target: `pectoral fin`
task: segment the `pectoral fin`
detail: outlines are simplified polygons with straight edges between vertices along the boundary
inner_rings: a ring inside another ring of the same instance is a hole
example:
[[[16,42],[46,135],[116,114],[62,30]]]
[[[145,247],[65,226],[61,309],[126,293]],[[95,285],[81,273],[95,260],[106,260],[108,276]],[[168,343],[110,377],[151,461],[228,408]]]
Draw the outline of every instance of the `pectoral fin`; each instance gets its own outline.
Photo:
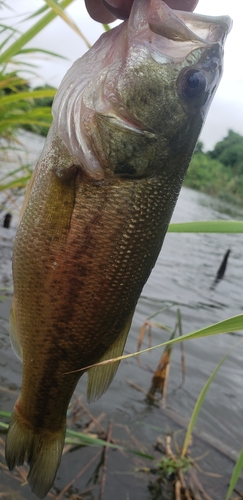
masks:
[[[118,361],[102,366],[96,366],[88,370],[87,400],[91,402],[97,399],[106,391],[115,375],[119,365],[120,361]],[[129,317],[124,328],[118,337],[115,341],[106,352],[100,359],[99,362],[121,356],[123,352],[127,337],[131,324],[134,312],[129,316]]]
[[[97,113],[96,117],[103,154],[106,158],[107,165],[112,174],[125,175],[136,177],[140,177],[146,175],[150,172],[151,164],[154,153],[154,145],[158,138],[156,134],[128,121],[125,118],[114,115]]]
[[[13,298],[12,308],[11,306],[9,321],[10,338],[13,349],[18,358],[22,361],[23,357],[23,353],[16,324],[15,305],[14,299]]]

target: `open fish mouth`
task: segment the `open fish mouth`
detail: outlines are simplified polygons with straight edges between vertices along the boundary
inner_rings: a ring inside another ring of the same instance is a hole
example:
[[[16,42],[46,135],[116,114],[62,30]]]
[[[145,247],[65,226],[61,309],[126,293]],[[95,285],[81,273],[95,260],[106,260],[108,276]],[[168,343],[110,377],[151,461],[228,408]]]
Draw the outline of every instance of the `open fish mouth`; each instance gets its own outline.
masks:
[[[177,62],[182,59],[194,49],[218,43],[223,46],[225,40],[232,27],[232,19],[228,16],[209,16],[188,12],[176,10],[172,10],[166,3],[161,0],[150,0],[149,4],[146,0],[141,0],[139,10],[137,4],[139,0],[135,0],[129,21],[130,33],[141,31],[140,32],[141,41],[144,40],[145,30],[147,25],[147,40],[152,46],[161,52],[163,56]],[[149,30],[151,36],[148,38]],[[132,29],[133,24],[134,32]]]

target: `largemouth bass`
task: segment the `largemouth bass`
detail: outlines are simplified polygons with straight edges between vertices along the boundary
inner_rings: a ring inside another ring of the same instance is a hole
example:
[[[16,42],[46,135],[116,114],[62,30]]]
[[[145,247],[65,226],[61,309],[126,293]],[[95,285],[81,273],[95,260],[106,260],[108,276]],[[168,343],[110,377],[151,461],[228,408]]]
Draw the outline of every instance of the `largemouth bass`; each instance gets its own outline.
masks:
[[[207,111],[219,81],[222,70],[223,44],[232,23],[228,17],[213,18],[172,10],[161,0],[135,0],[130,19],[102,36],[87,54],[74,63],[63,80],[54,102],[53,111],[54,120],[42,154],[29,185],[14,246],[13,259],[14,297],[10,322],[13,347],[23,360],[23,378],[21,394],[14,407],[6,442],[6,460],[10,470],[27,460],[30,466],[28,481],[36,497],[43,498],[52,486],[61,457],[65,434],[66,413],[69,402],[82,371],[75,371],[122,354],[138,298],[158,256],[184,177]],[[94,400],[107,389],[117,369],[117,363],[88,369],[88,400]]]

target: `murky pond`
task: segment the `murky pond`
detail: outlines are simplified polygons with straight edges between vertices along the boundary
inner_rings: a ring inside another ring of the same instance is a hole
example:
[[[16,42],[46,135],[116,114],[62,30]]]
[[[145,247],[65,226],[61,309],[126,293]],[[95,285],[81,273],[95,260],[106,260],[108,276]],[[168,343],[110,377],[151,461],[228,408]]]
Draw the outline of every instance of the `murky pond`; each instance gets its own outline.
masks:
[[[222,357],[240,340],[242,333],[237,332],[184,342],[185,379],[182,384],[182,353],[180,344],[174,345],[167,392],[166,408],[163,408],[159,399],[152,402],[146,399],[146,393],[150,388],[152,376],[163,352],[160,348],[139,356],[139,360],[132,358],[122,362],[115,378],[108,391],[95,403],[87,405],[85,399],[86,375],[79,381],[68,423],[73,429],[80,430],[87,428],[92,432],[98,433],[102,428],[110,437],[129,448],[156,457],[153,462],[141,456],[108,448],[102,458],[102,448],[80,447],[71,451],[66,447],[54,488],[48,496],[54,498],[122,500],[167,498],[167,493],[158,493],[155,487],[156,481],[154,475],[143,472],[144,468],[154,467],[162,455],[155,447],[158,438],[164,440],[166,433],[171,433],[178,446],[182,444],[185,429],[197,398],[205,382]],[[165,308],[154,320],[173,329],[177,319],[177,309],[181,314],[183,334],[240,313],[243,309],[243,266],[242,235],[188,234],[178,234],[168,233],[164,245],[156,265],[139,301],[125,350],[127,354],[136,351],[140,328],[146,319],[160,309]],[[196,462],[198,479],[213,500],[222,500],[225,496],[235,460],[243,445],[243,344],[231,352],[212,383],[200,412],[190,453]],[[21,364],[12,351],[8,335],[8,318],[11,296],[11,249],[17,223],[17,202],[9,198],[8,202],[14,215],[11,229],[0,229],[0,317],[0,411],[11,411],[21,386]],[[218,219],[242,219],[243,210],[206,195],[183,187],[173,218],[174,222]],[[13,474],[6,472],[4,458],[0,456],[1,473],[0,480],[0,498],[34,499],[27,485],[23,485],[25,474],[20,470]],[[145,335],[143,346],[159,344],[169,338],[169,333],[159,328],[152,328],[151,336]],[[224,255],[229,248],[231,251],[224,279],[212,290],[211,286]],[[100,475],[96,477],[96,468],[103,457]],[[242,491],[243,481],[237,488]],[[36,141],[34,151],[40,147]],[[3,428],[1,436],[5,439]]]

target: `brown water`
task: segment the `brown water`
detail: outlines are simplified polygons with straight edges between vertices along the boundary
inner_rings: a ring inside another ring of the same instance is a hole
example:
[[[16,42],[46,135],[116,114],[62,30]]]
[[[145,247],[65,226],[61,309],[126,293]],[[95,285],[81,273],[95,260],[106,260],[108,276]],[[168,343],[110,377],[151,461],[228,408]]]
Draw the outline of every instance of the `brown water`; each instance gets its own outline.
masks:
[[[165,432],[181,431],[175,434],[180,445],[184,434],[181,430],[187,423],[199,393],[208,377],[224,354],[240,340],[241,332],[184,342],[186,373],[185,381],[181,388],[181,352],[179,343],[173,349],[172,360],[168,388],[166,409],[162,409],[160,401],[154,404],[147,402],[145,394],[149,389],[153,372],[159,361],[163,349],[158,349],[140,356],[140,366],[135,358],[122,362],[114,381],[105,395],[97,402],[86,407],[96,417],[105,414],[101,423],[104,428],[112,421],[111,427],[112,439],[118,439],[129,447],[151,454],[155,457],[154,463],[134,455],[109,450],[107,454],[107,474],[103,475],[104,493],[99,497],[100,482],[92,489],[93,482],[88,482],[99,460],[98,455],[68,491],[65,498],[119,500],[167,498],[166,493],[158,496],[148,488],[149,482],[154,482],[156,477],[135,470],[141,467],[154,467],[161,455],[154,449],[158,436],[164,437]],[[178,306],[181,311],[183,334],[240,313],[243,309],[243,294],[242,235],[186,234],[176,234],[168,233],[157,263],[139,301],[125,350],[126,354],[136,351],[139,330],[146,318],[167,304],[178,303],[154,319],[172,328],[176,321],[176,313]],[[203,470],[221,474],[221,478],[199,474],[200,481],[213,500],[221,500],[225,497],[234,462],[243,446],[243,369],[243,344],[232,351],[216,376],[208,392],[197,422],[195,436],[191,451],[192,457],[198,457],[208,450],[209,454],[197,463]],[[0,294],[10,297],[0,303],[0,410],[11,411],[21,386],[21,364],[12,351],[8,335],[8,316],[11,292],[11,249],[17,221],[17,207],[13,204],[14,215],[13,226],[10,230],[0,228]],[[212,219],[242,219],[243,210],[192,190],[183,188],[173,217],[173,221],[190,221]],[[60,491],[99,453],[99,449],[83,447],[64,455],[58,473],[54,491]],[[0,498],[34,499],[27,486],[20,487],[20,482],[2,470],[0,478]],[[210,288],[224,254],[229,247],[231,251],[224,279],[212,291]],[[152,345],[159,344],[170,336],[161,329],[152,328]],[[82,429],[91,419],[84,413],[80,412],[80,419],[70,424],[76,429]],[[76,396],[85,394],[86,378],[85,374],[77,387]],[[144,347],[148,346],[148,337],[145,336]],[[242,485],[239,481],[238,489],[242,491]],[[0,460],[4,465],[4,459],[0,456]],[[83,492],[81,496],[71,496]],[[82,401],[86,405],[84,396]]]

